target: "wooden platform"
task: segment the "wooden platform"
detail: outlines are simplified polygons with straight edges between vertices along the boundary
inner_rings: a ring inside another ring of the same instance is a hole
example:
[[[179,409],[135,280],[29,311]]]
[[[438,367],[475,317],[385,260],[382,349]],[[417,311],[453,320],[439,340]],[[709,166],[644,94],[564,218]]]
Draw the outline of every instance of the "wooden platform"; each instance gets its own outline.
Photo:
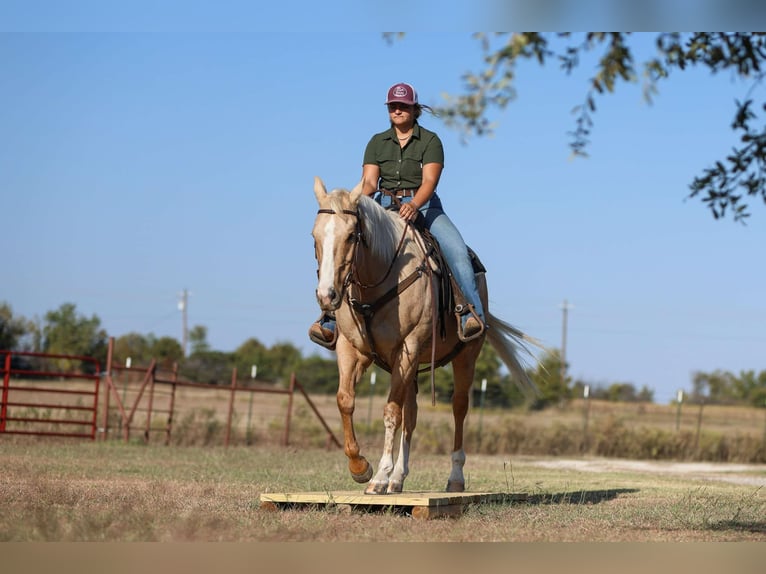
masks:
[[[405,492],[400,494],[380,495],[370,495],[355,491],[335,491],[326,492],[267,493],[260,496],[261,508],[267,510],[275,510],[291,508],[332,508],[348,512],[357,510],[366,511],[382,510],[410,514],[415,518],[426,519],[448,516],[459,516],[472,504],[506,503],[527,500],[525,494],[492,493],[465,493]]]

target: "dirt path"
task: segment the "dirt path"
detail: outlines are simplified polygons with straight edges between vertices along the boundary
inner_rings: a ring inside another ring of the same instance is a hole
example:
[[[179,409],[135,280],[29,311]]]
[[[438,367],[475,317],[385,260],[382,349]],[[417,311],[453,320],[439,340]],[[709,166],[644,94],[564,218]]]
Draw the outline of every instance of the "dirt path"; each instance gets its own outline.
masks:
[[[725,463],[680,462],[642,461],[616,459],[552,459],[548,460],[530,460],[529,464],[546,468],[560,468],[576,470],[584,472],[595,472],[622,471],[656,473],[668,475],[682,475],[698,480],[719,481],[742,485],[749,485],[759,487],[766,487],[766,465],[756,465]]]

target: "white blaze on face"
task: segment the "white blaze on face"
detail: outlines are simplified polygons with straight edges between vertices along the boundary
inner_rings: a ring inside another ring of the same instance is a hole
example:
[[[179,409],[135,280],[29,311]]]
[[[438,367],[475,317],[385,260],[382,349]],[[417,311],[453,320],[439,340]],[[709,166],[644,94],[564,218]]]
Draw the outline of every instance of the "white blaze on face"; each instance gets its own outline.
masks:
[[[322,248],[322,258],[319,269],[319,279],[317,289],[317,296],[321,299],[329,298],[329,293],[333,286],[334,274],[334,257],[335,229],[335,224],[336,218],[330,217],[324,227],[324,236]]]

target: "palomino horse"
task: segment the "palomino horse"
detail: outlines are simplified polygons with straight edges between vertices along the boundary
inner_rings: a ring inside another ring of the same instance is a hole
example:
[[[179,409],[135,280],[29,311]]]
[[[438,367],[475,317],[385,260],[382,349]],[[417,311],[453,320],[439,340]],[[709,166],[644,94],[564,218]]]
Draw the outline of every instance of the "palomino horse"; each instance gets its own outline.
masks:
[[[442,335],[436,335],[434,306],[438,303],[434,295],[438,280],[422,239],[413,226],[362,193],[361,183],[351,191],[335,190],[329,193],[320,179],[316,177],[314,190],[320,208],[312,232],[318,266],[317,300],[322,310],[336,314],[337,342],[336,346],[339,375],[337,402],[343,424],[345,452],[353,479],[360,483],[368,482],[365,492],[369,494],[400,493],[407,475],[410,447],[417,418],[417,377],[420,364],[434,364],[451,358],[454,378],[453,408],[454,424],[454,442],[447,491],[460,492],[465,490],[464,474],[463,425],[467,413],[476,360],[486,337],[519,383],[529,389],[534,389],[516,355],[517,346],[524,348],[523,342],[533,340],[488,312],[486,281],[483,273],[476,275],[488,325],[486,335],[465,344],[458,339],[456,318],[452,312],[445,313],[446,326]],[[369,462],[361,455],[354,429],[355,388],[373,360],[391,373],[391,386],[383,414],[385,431],[383,453],[375,476]],[[397,458],[394,464],[394,436],[403,424]]]

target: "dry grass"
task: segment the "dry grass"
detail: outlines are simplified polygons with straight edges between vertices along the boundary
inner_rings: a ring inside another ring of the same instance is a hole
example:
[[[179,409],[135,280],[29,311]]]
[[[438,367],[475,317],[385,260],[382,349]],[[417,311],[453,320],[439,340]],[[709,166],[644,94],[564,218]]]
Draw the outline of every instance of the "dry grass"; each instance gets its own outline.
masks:
[[[466,468],[469,491],[527,493],[528,501],[471,507],[461,518],[421,521],[389,512],[344,513],[335,508],[267,512],[259,507],[260,492],[353,490],[362,488],[349,479],[344,455],[338,450],[266,448],[219,448],[142,446],[120,443],[56,442],[27,439],[4,440],[0,444],[5,468],[0,477],[0,541],[229,541],[233,542],[274,541],[354,542],[397,541],[485,542],[514,541],[766,541],[766,492],[759,487],[671,475],[612,470],[599,473],[536,466],[535,459],[494,456],[470,456]],[[416,491],[441,490],[448,474],[448,457],[423,454],[414,458],[406,489]]]
[[[487,408],[482,412],[475,405],[468,414],[467,424],[477,426],[481,417],[483,426],[491,427],[509,419],[521,421],[533,428],[548,428],[557,425],[583,428],[587,415],[589,426],[612,419],[619,420],[628,426],[645,426],[671,432],[676,431],[677,411],[676,406],[645,403],[617,403],[602,401],[590,401],[589,407],[581,400],[576,400],[565,406],[536,412],[513,411]],[[707,405],[702,409],[701,428],[707,432],[738,433],[762,438],[766,430],[766,409],[712,405]],[[287,396],[255,393],[251,426],[257,430],[278,427],[284,423],[287,404]],[[220,420],[225,420],[228,410],[229,390],[207,390],[188,388],[179,390],[177,401],[180,411],[204,407],[212,408]],[[359,424],[379,423],[386,397],[376,395],[371,399],[361,391],[357,398],[355,417]],[[430,396],[420,396],[419,421],[426,424],[451,423],[451,407],[447,404],[430,405]],[[312,395],[311,400],[336,434],[340,436],[341,429],[335,395]],[[700,421],[700,409],[698,405],[684,404],[678,422],[680,431],[695,432]],[[234,410],[237,425],[242,433],[246,428],[250,406],[250,397],[246,392],[235,395]],[[296,393],[294,404],[297,409],[310,410],[303,397]]]
[[[563,406],[538,412],[472,408],[466,422],[466,448],[471,452],[490,454],[505,453],[568,456],[584,455],[661,460],[694,460],[753,463],[766,463],[766,410],[742,407],[684,405],[680,412],[673,405],[663,405],[577,400]],[[283,444],[287,427],[289,397],[285,394],[239,391],[233,395],[227,387],[204,388],[179,386],[172,398],[168,384],[143,387],[141,376],[133,380],[115,380],[116,389],[123,401],[125,412],[133,413],[130,429],[130,442],[141,444],[148,439],[151,444],[169,444],[177,446],[222,446],[227,438],[232,446],[272,447]],[[332,442],[311,406],[316,408],[336,439],[342,440],[341,426],[334,395],[312,395],[309,403],[301,393],[295,393],[290,414],[289,444],[302,448],[322,448]],[[413,447],[418,454],[445,454],[451,450],[452,418],[450,405],[431,406],[425,395],[420,400],[419,419]],[[360,388],[356,412],[357,432],[366,451],[374,452],[381,447],[384,397],[366,395],[367,389]],[[121,439],[122,433],[114,395],[109,393],[110,411],[107,436]],[[68,413],[47,408],[26,408],[28,414],[51,418],[65,418]],[[103,385],[99,402],[98,425],[103,426],[103,413],[107,387]],[[231,433],[226,428],[230,404],[233,408]],[[88,384],[66,381],[69,388]],[[52,422],[45,430],[58,430]],[[269,391],[285,391],[270,386]],[[150,401],[152,417],[148,420]],[[34,394],[24,393],[26,399]],[[171,416],[171,398],[174,402]]]
[[[481,413],[476,405],[469,412],[467,423],[476,426],[481,418],[483,424],[490,427],[511,420],[522,421],[531,428],[549,428],[556,425],[582,429],[587,421],[590,426],[609,420],[618,420],[627,426],[642,426],[670,432],[675,430],[696,432],[698,425],[707,432],[749,435],[761,438],[766,436],[766,409],[734,406],[706,405],[701,410],[699,405],[684,403],[679,413],[676,406],[647,403],[620,403],[592,400],[588,404],[580,398],[560,407],[530,413],[518,410],[486,409]],[[158,433],[166,428],[170,412],[171,392],[168,383],[142,388],[143,378],[139,372],[115,377],[115,386],[128,412],[135,408],[132,426],[137,435],[144,429],[150,394],[152,403],[152,431]],[[288,396],[284,394],[239,392],[235,393],[233,405],[234,431],[243,438],[249,429],[255,433],[270,433],[284,426],[287,412]],[[230,389],[225,386],[207,388],[178,386],[173,410],[174,426],[187,415],[204,410],[209,412],[209,418],[224,423],[227,419],[231,395]],[[361,386],[357,395],[356,420],[363,425],[378,423],[386,399],[380,395],[369,397],[368,387]],[[430,396],[420,397],[419,421],[428,424],[451,423],[451,406],[441,403],[431,407]],[[311,395],[311,400],[336,435],[340,435],[341,427],[334,395]],[[27,402],[59,402],[71,404],[88,404],[91,400],[77,396],[25,393],[16,393],[13,398]],[[54,381],[31,381],[12,379],[13,385],[33,388],[41,385],[73,390],[92,390],[94,384],[76,380]],[[309,412],[310,408],[302,395],[296,391],[293,408]],[[106,384],[101,384],[98,419],[101,423],[104,398],[108,389]],[[110,422],[116,417],[116,402],[110,393]],[[282,386],[260,384],[269,391],[286,391]],[[247,388],[249,381],[237,383]]]

